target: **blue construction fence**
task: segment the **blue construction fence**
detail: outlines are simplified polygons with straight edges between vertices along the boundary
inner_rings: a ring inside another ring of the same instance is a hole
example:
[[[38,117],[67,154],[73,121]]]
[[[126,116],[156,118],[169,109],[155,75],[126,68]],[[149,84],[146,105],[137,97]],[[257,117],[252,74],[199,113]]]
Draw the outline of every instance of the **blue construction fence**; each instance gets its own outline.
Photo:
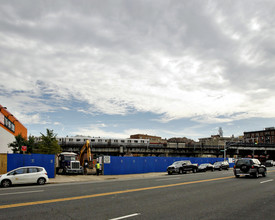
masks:
[[[19,167],[28,166],[40,166],[45,168],[47,172],[49,178],[54,178],[55,176],[55,155],[39,154],[7,154],[7,171],[10,171]]]
[[[198,163],[199,165],[203,163],[210,163],[212,164],[218,161],[224,161],[224,158],[210,158],[188,157],[127,157],[109,156],[105,156],[103,160],[104,160],[104,175],[110,175],[133,174],[145,173],[156,172],[166,172],[167,167],[176,161],[185,160],[189,160],[193,163]],[[230,163],[230,167],[233,167],[233,163]]]

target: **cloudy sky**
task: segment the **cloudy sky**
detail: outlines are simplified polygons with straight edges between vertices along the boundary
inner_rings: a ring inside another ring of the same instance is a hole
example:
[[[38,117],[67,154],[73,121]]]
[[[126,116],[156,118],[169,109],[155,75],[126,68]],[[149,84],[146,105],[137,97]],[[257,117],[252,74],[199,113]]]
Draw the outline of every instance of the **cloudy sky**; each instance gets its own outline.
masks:
[[[244,131],[260,130],[275,125],[275,1],[245,0],[240,1],[156,0],[63,1],[26,1],[0,1],[0,104],[7,107],[28,129],[28,135],[39,135],[46,132],[46,128],[52,129],[59,136],[89,135],[99,137],[127,138],[132,134],[140,133],[160,136],[164,138],[179,137],[187,137],[195,140],[218,133],[221,126],[225,136],[242,135]]]

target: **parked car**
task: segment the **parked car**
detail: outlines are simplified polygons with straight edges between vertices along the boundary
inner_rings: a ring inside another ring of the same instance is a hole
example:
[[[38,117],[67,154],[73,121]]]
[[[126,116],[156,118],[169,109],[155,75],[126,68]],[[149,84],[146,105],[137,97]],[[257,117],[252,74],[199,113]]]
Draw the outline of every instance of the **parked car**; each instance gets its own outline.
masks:
[[[205,172],[209,170],[214,171],[214,166],[212,164],[208,163],[203,163],[205,164],[200,164],[198,168],[198,171],[201,172]]]
[[[212,165],[214,165],[214,170],[221,170],[219,171],[224,170],[228,170],[229,169],[229,165],[228,161],[218,161],[220,162],[216,162]]]
[[[259,173],[260,174],[264,177],[266,176],[266,169],[265,165],[261,164],[261,163],[258,159],[244,158],[242,159],[238,159],[235,164],[234,167],[234,174],[236,178],[240,177],[240,175],[253,176],[257,178],[259,177]]]
[[[167,171],[170,176],[173,173],[180,173],[178,174],[186,173],[188,171],[193,171],[194,173],[197,172],[198,166],[197,164],[192,164],[191,161],[185,160],[183,161],[177,161],[175,162],[171,165],[167,167]]]
[[[265,162],[265,166],[268,167],[273,167],[274,165],[274,161],[272,160],[268,160]]]
[[[35,166],[29,166],[27,167],[20,167],[9,172],[5,174],[0,175],[0,185],[3,187],[8,187],[15,184],[27,184],[36,183],[40,185],[42,185],[48,182],[49,181],[47,173],[45,169],[46,168]]]
[[[195,164],[191,163],[191,161],[187,160],[185,160],[182,166],[182,172],[185,173],[188,171],[193,171],[191,172],[196,173],[198,169],[198,165],[197,163]]]
[[[174,173],[182,173],[182,166],[184,162],[185,161],[177,161],[175,162],[171,165],[167,167],[167,171],[169,175],[170,175]]]

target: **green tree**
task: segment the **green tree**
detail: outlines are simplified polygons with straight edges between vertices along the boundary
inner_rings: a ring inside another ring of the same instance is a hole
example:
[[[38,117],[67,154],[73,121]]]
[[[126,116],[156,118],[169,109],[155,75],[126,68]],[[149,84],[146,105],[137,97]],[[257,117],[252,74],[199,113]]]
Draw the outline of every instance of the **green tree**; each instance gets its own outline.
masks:
[[[37,149],[37,144],[35,142],[35,137],[30,135],[28,139],[27,148],[27,153],[35,153],[36,147]]]
[[[38,153],[47,154],[57,154],[61,152],[61,147],[60,147],[56,138],[56,134],[53,133],[53,130],[47,129],[46,130],[46,135],[45,135],[41,133],[42,136],[41,137],[42,140],[38,143]]]
[[[28,145],[28,141],[27,140],[23,138],[21,134],[20,134],[16,136],[15,137],[15,141],[9,144],[8,147],[11,148],[12,148],[13,153],[23,153],[21,149],[22,146],[26,146]]]

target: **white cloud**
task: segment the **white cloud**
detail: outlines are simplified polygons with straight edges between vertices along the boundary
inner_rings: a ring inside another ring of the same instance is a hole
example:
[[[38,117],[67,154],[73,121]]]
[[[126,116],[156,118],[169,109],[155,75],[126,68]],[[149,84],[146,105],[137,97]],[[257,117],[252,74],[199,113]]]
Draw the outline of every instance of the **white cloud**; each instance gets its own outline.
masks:
[[[115,115],[124,115],[135,112],[150,112],[164,116],[162,122],[183,118],[187,118],[204,123],[222,123],[252,117],[275,117],[274,108],[274,50],[271,46],[274,41],[273,9],[274,3],[270,2],[250,4],[246,1],[237,3],[213,1],[203,5],[196,1],[188,2],[161,2],[155,3],[133,2],[131,6],[123,2],[107,5],[100,3],[84,8],[72,2],[60,5],[56,3],[49,9],[41,10],[37,7],[30,13],[28,8],[10,3],[3,4],[0,8],[4,19],[0,21],[0,53],[1,101],[16,110],[27,124],[48,123],[39,113],[46,113],[62,109],[66,111],[71,109],[63,104],[73,100],[88,103],[86,107],[76,107],[78,111],[93,115],[102,114]],[[77,132],[90,133],[98,132],[101,136],[116,136],[121,134],[104,132],[99,125],[91,129],[83,129]]]
[[[129,138],[129,135],[125,133],[120,132],[116,132],[106,131],[102,129],[102,125],[93,125],[86,127],[82,127],[77,129],[71,133],[72,136],[80,134],[86,136],[95,136],[105,138]]]

